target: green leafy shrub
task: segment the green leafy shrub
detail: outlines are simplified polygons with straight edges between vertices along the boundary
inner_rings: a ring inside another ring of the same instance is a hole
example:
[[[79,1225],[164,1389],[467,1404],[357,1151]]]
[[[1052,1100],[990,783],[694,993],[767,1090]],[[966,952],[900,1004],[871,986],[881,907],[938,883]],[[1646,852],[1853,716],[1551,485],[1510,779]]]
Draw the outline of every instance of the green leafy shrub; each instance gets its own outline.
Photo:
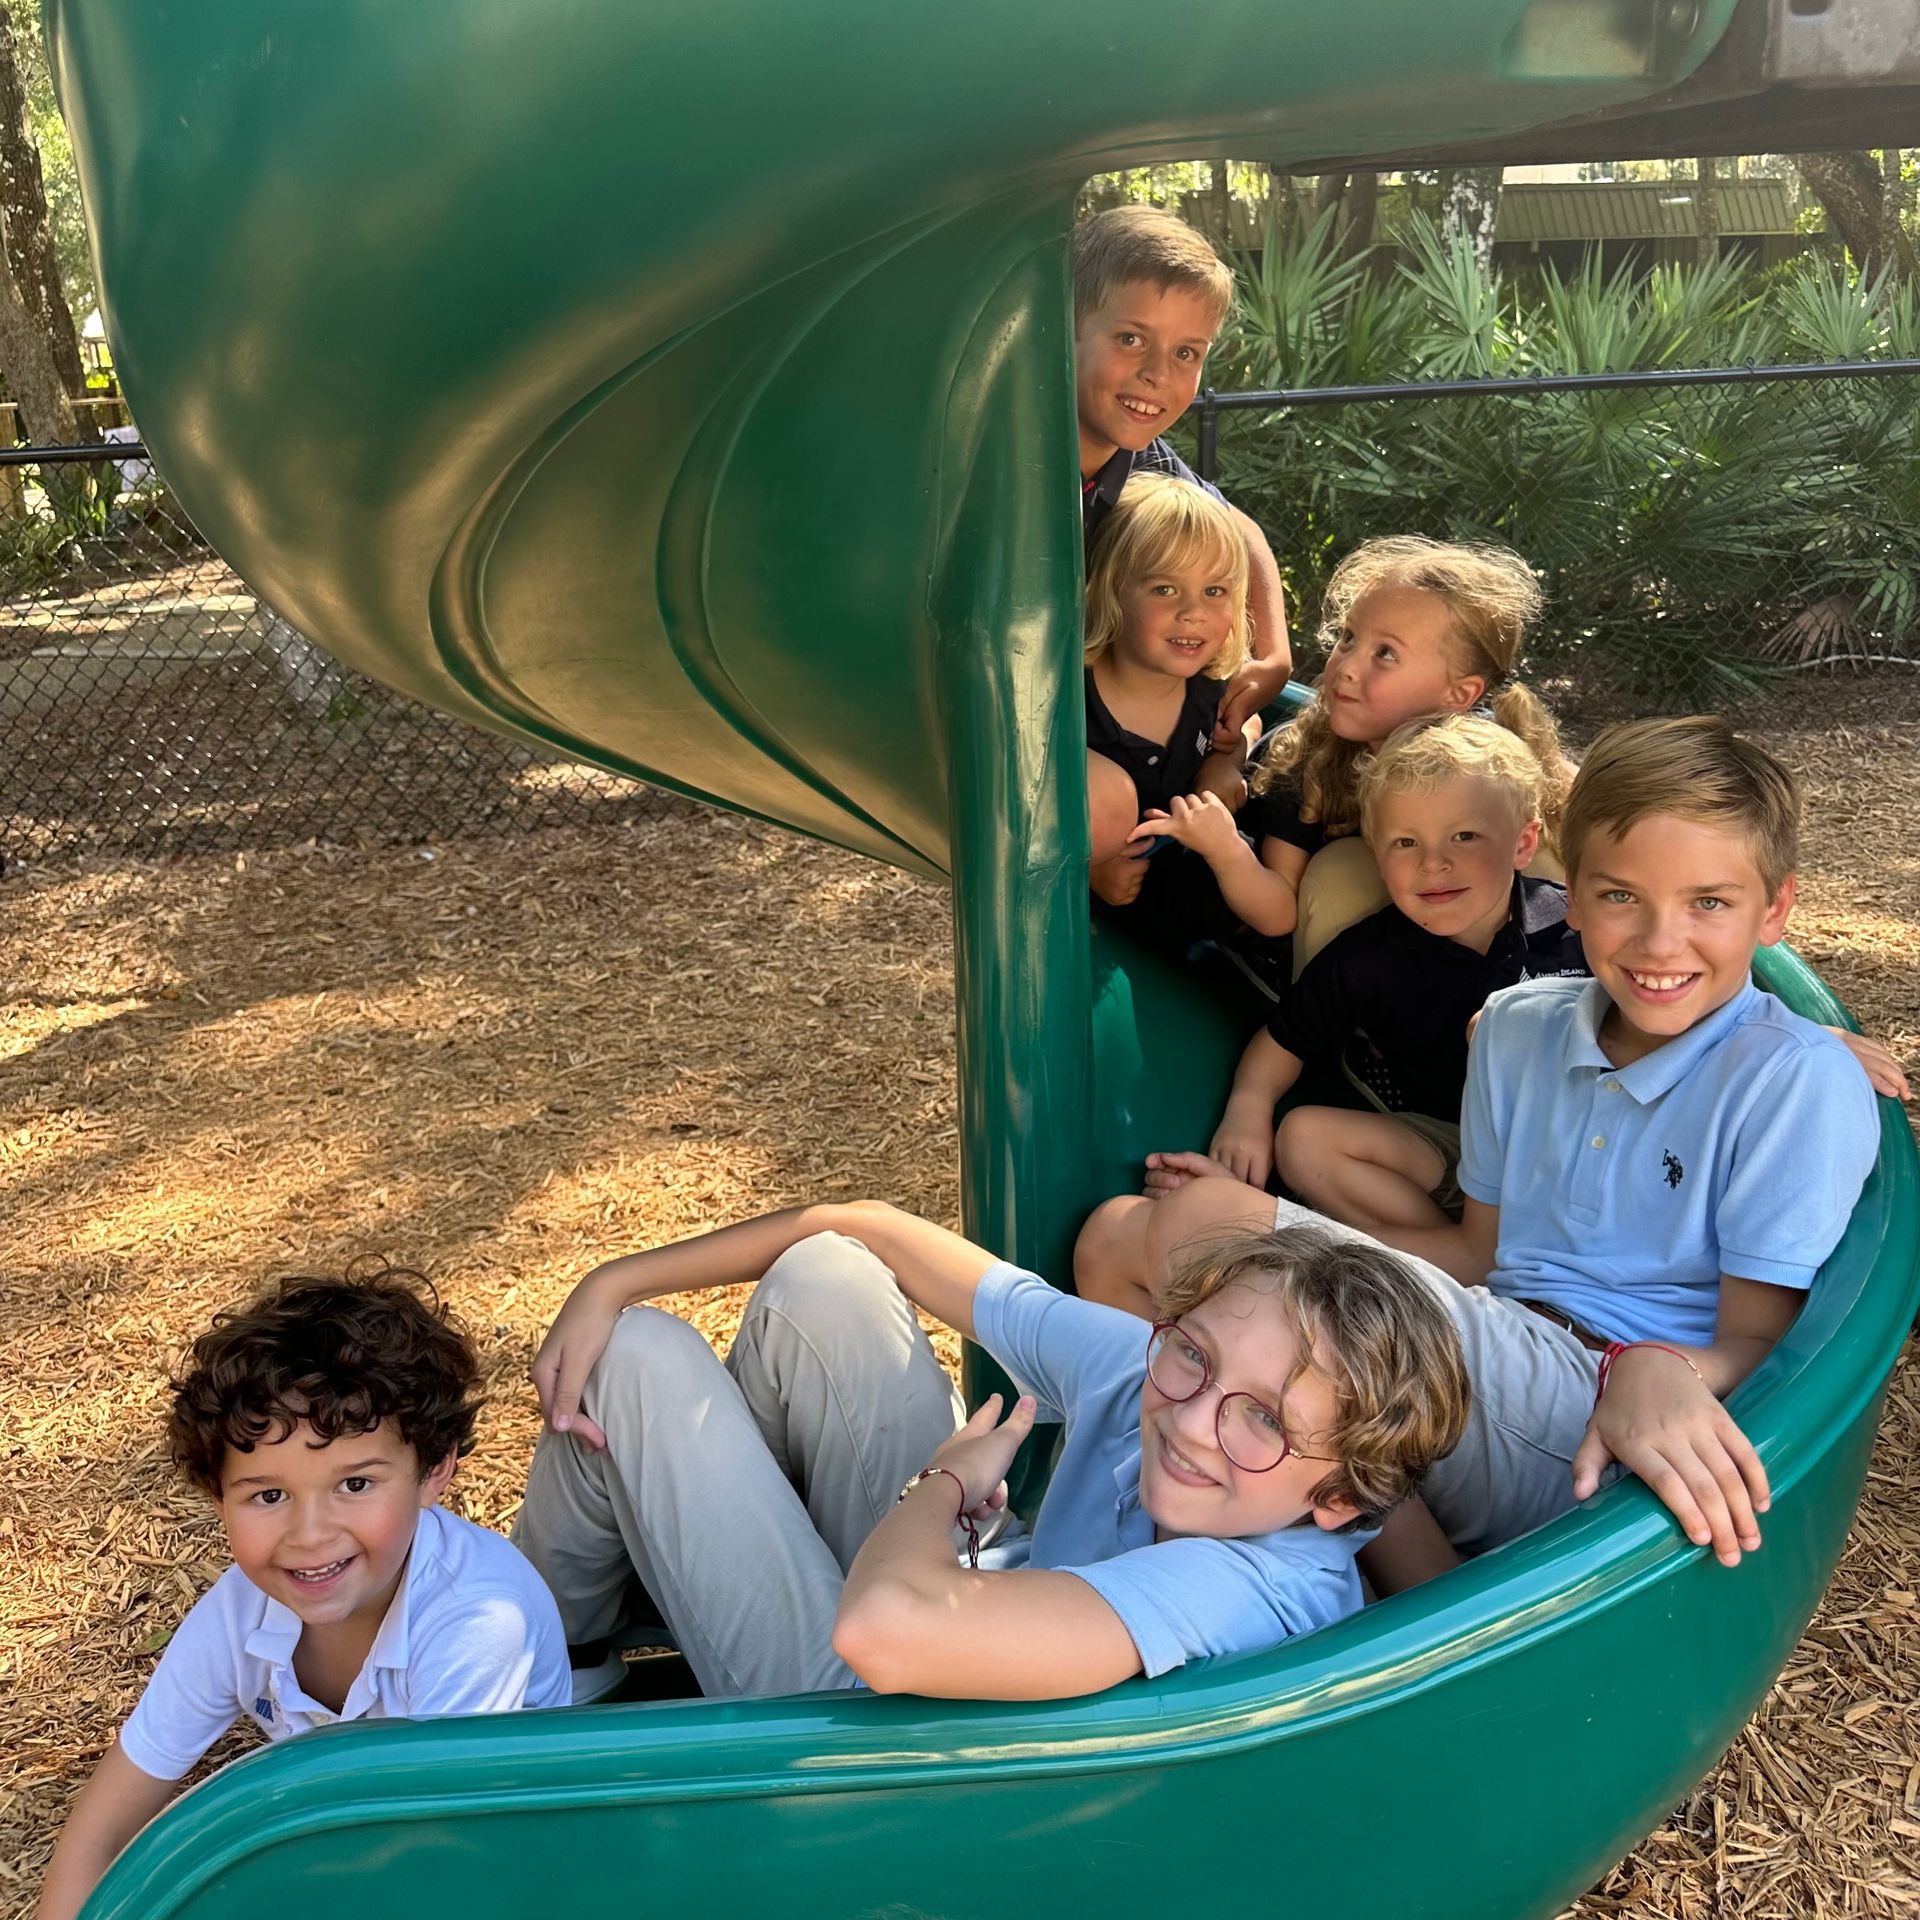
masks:
[[[1670,704],[1710,700],[1801,661],[1920,656],[1920,394],[1911,375],[1370,401],[1221,415],[1220,484],[1268,530],[1305,628],[1333,562],[1368,535],[1404,531],[1512,544],[1541,570],[1552,608],[1534,662]],[[1209,371],[1220,389],[1274,389],[1920,356],[1920,293],[1879,288],[1820,256],[1756,279],[1728,263],[1646,276],[1548,273],[1527,288],[1481,274],[1468,253],[1416,222],[1402,266],[1341,257],[1328,221],[1241,263],[1239,297]]]

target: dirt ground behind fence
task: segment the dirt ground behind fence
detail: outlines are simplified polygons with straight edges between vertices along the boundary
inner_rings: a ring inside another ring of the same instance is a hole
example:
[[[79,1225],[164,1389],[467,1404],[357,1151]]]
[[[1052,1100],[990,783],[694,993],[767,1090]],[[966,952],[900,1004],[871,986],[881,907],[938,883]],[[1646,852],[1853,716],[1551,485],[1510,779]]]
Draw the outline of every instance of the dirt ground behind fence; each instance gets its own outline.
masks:
[[[477,1335],[491,1387],[480,1445],[455,1482],[452,1504],[490,1525],[510,1521],[535,1423],[525,1368],[567,1286],[599,1257],[808,1196],[877,1193],[944,1219],[956,1212],[950,947],[945,894],[899,874],[727,817],[685,813],[614,827],[373,852],[291,851],[22,872],[0,889],[0,1157],[8,1202],[0,1219],[0,1675],[0,1920],[25,1915],[67,1800],[135,1696],[166,1634],[223,1563],[210,1511],[168,1478],[156,1442],[161,1382],[212,1310],[276,1271],[333,1269],[370,1249],[428,1269]],[[1661,1915],[1911,1914],[1920,1895],[1920,1367],[1908,1349],[1852,1542],[1820,1617],[1727,1761],[1577,1911]],[[1807,777],[1812,817],[1796,943],[1914,1070],[1920,1031],[1920,687],[1881,681],[1810,684],[1748,717]],[[679,1303],[722,1344],[740,1303]]]

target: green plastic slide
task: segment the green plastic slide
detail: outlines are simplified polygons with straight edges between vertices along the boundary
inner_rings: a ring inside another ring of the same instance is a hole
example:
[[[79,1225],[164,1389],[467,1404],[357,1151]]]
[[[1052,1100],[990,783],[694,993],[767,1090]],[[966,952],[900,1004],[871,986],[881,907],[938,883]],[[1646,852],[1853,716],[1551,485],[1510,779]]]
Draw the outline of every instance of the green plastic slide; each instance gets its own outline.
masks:
[[[1091,942],[1086,911],[1079,535],[1065,253],[1073,190],[1088,173],[1212,151],[1294,160],[1470,146],[1658,98],[1726,36],[1734,0],[1104,0],[972,0],[48,0],[49,43],[83,178],[115,360],[152,452],[200,529],[282,615],[345,662],[450,711],[953,882],[967,1218],[974,1235],[1056,1275],[1085,1209],[1128,1181],[1145,1147],[1203,1136],[1239,1034],[1143,958]],[[1914,1154],[1891,1106],[1880,1167],[1806,1313],[1735,1403],[1776,1486],[1765,1549],[1730,1574],[1690,1547],[1642,1489],[1628,1485],[1455,1575],[1269,1655],[1048,1706],[837,1697],[674,1704],[329,1731],[245,1759],[180,1801],[112,1869],[87,1911],[98,1920],[235,1920],[318,1898],[366,1920],[436,1911],[487,1920],[547,1911],[812,1915],[1120,1913],[1252,1898],[1281,1910],[1484,1919],[1551,1912],[1658,1822],[1751,1713],[1816,1604],[1848,1529],[1889,1367],[1914,1306]],[[1839,1017],[1817,980],[1783,957],[1767,979],[1802,1010]]]

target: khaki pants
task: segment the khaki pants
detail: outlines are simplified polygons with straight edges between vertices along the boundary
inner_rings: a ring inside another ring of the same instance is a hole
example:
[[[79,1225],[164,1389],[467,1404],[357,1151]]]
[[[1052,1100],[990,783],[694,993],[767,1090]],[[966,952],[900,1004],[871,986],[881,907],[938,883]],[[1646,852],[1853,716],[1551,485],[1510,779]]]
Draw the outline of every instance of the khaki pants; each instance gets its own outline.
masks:
[[[767,1696],[851,1686],[854,1678],[830,1647],[844,1572],[899,1490],[961,1422],[962,1404],[890,1272],[861,1244],[837,1235],[819,1235],[787,1251],[759,1283],[724,1367],[698,1331],[672,1315],[644,1306],[624,1312],[584,1391],[583,1408],[608,1436],[607,1451],[589,1455],[565,1435],[542,1434],[513,1538],[553,1590],[570,1643],[615,1634],[635,1609],[637,1584],[658,1608],[707,1696]]]

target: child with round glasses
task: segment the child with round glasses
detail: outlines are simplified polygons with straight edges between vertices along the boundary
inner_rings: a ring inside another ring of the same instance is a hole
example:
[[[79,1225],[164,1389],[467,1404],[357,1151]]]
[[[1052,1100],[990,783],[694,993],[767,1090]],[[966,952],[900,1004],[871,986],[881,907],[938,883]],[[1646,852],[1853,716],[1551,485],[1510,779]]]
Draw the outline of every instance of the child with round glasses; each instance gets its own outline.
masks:
[[[1084,1694],[1199,1657],[1253,1652],[1345,1616],[1362,1603],[1354,1552],[1463,1431],[1467,1405],[1459,1343],[1447,1311],[1407,1262],[1312,1229],[1240,1235],[1203,1249],[1164,1293],[1159,1327],[1065,1294],[946,1230],[877,1202],[799,1208],[605,1264],[581,1281],[555,1321],[532,1372],[548,1426],[537,1449],[515,1538],[554,1590],[571,1643],[619,1637],[626,1622],[657,1609],[708,1696],[767,1695],[853,1686],[957,1698],[1050,1698]],[[1004,1421],[996,1395],[967,1420],[914,1310],[919,1307],[987,1349],[1022,1390]],[[759,1281],[725,1366],[686,1321],[637,1304],[671,1291]],[[1065,1445],[1030,1533],[1006,1525],[1004,1475],[1035,1419],[1065,1423]]]

